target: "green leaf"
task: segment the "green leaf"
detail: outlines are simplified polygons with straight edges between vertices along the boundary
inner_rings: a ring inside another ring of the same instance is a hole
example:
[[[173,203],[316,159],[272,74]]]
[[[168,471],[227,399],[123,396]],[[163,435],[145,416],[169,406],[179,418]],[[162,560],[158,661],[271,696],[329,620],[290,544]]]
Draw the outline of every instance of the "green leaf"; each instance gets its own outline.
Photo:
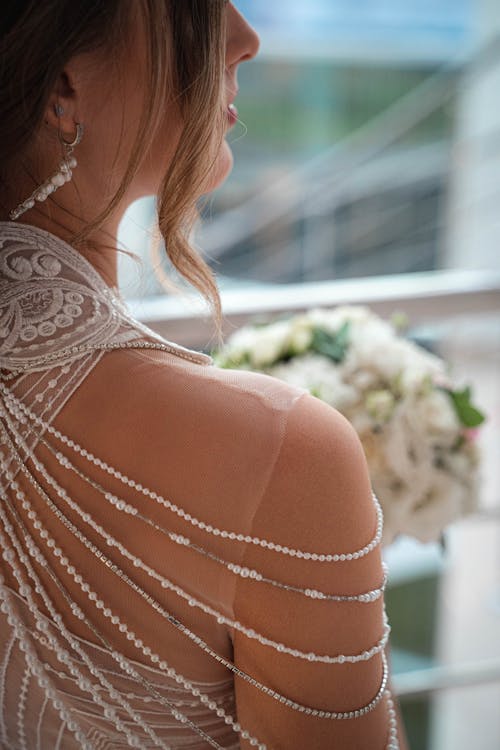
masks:
[[[313,331],[313,339],[311,345],[311,350],[316,352],[332,360],[338,364],[342,363],[346,356],[349,345],[350,322],[346,321],[336,334],[331,333],[322,328],[317,327]]]
[[[472,395],[471,387],[469,386],[462,391],[455,391],[445,388],[442,389],[448,394],[453,404],[458,417],[462,425],[467,428],[473,428],[478,427],[484,423],[486,418],[485,415],[474,406],[471,401]]]

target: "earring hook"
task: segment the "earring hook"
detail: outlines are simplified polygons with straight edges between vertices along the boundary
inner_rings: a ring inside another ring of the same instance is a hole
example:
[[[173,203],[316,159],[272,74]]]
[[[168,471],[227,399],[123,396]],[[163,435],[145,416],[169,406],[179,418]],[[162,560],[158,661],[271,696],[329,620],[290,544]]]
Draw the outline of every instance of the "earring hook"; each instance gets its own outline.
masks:
[[[76,134],[74,140],[71,142],[66,141],[60,133],[59,137],[62,144],[69,149],[71,149],[79,145],[82,140],[84,132],[84,126],[80,123],[76,123]]]

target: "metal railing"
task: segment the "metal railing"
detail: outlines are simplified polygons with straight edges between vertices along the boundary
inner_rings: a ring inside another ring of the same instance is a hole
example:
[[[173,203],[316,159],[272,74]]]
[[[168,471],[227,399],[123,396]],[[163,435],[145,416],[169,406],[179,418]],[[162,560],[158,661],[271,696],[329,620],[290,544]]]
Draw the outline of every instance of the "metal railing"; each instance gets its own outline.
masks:
[[[485,661],[474,662],[455,665],[439,666],[423,669],[417,669],[403,673],[393,675],[392,680],[394,691],[400,698],[407,699],[429,695],[454,689],[467,688],[487,684],[500,683],[500,658],[493,658]]]
[[[500,270],[456,270],[397,275],[350,280],[330,281],[288,285],[262,285],[221,292],[224,315],[223,331],[226,336],[236,329],[257,319],[264,320],[304,311],[312,307],[330,307],[349,304],[366,305],[382,317],[390,317],[395,311],[404,311],[413,326],[442,322],[459,317],[500,312]],[[182,297],[157,297],[128,303],[134,314],[142,321],[168,339],[193,348],[209,349],[213,328],[205,306],[198,297],[187,295]]]

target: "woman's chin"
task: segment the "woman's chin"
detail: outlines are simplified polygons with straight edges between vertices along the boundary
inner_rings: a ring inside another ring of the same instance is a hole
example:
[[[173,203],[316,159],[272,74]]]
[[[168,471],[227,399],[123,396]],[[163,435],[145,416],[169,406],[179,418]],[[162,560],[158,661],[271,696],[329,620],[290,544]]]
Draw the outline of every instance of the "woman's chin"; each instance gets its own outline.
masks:
[[[208,179],[206,193],[210,193],[222,185],[230,174],[232,170],[234,162],[234,159],[232,151],[225,138],[223,142],[213,169]]]

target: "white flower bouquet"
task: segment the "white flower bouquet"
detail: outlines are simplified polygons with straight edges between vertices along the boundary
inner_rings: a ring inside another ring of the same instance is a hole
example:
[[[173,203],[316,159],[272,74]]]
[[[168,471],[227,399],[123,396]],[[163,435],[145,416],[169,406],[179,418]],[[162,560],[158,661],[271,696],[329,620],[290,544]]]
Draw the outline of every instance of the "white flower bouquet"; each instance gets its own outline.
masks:
[[[452,383],[444,361],[402,336],[395,324],[386,322],[363,307],[341,307],[334,309],[313,309],[306,313],[265,325],[247,326],[234,333],[223,348],[213,354],[215,362],[220,367],[258,370],[305,388],[341,412],[356,429],[366,454],[373,488],[383,507],[385,520],[384,543],[389,543],[398,534],[412,535],[424,542],[438,539],[449,522],[477,509],[479,478],[479,453],[476,441],[478,429],[485,417],[471,404],[471,389],[458,390]]]

